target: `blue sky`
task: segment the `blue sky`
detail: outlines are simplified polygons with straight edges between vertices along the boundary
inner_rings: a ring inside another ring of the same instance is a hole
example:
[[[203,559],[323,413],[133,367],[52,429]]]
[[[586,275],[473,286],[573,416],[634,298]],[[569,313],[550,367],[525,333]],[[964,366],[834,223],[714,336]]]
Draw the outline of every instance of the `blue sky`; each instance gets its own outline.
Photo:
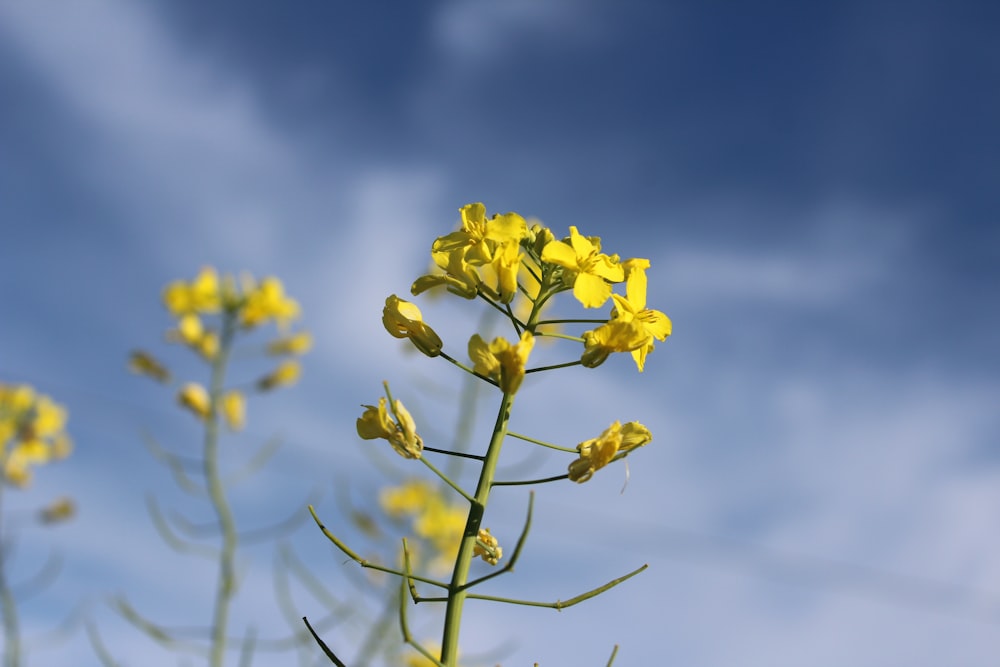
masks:
[[[403,353],[378,322],[385,295],[404,292],[425,267],[430,242],[456,225],[458,207],[472,201],[538,218],[561,234],[574,224],[623,256],[650,257],[650,304],[672,316],[676,334],[654,352],[640,377],[627,359],[526,384],[518,429],[572,444],[596,434],[614,419],[639,419],[653,430],[656,440],[631,460],[627,489],[622,467],[605,470],[584,486],[539,487],[533,538],[505,593],[563,599],[648,561],[649,571],[606,596],[563,612],[472,606],[462,634],[469,654],[514,643],[503,664],[603,664],[614,642],[622,645],[617,664],[887,665],[985,664],[994,653],[1000,578],[996,510],[1000,505],[1000,413],[998,164],[998,11],[987,3],[775,3],[761,7],[645,2],[250,3],[0,2],[0,285],[7,305],[0,326],[0,378],[31,383],[67,405],[77,450],[69,461],[42,470],[14,512],[68,492],[81,504],[78,521],[54,531],[21,530],[21,549],[30,559],[53,548],[65,558],[58,584],[23,605],[28,635],[37,635],[84,601],[108,644],[125,664],[176,664],[109,612],[106,597],[122,593],[151,617],[188,624],[211,570],[165,549],[148,522],[143,497],[185,502],[141,446],[142,432],[185,444],[198,434],[165,392],[125,373],[123,360],[133,347],[156,348],[169,321],[158,299],[163,285],[207,265],[281,276],[317,339],[300,386],[250,405],[250,442],[280,432],[288,446],[239,500],[248,524],[283,517],[313,487],[326,491],[320,510],[336,524],[333,482],[349,479],[356,503],[370,503],[381,480],[353,432],[358,403],[374,401],[385,378],[446,428],[454,408],[435,408],[423,389],[457,387],[449,368]],[[269,582],[270,550],[250,555],[239,624],[251,617],[280,634]],[[295,547],[334,588],[345,586],[344,564],[307,525],[292,537]],[[32,665],[95,664],[79,630],[66,643],[34,650]],[[494,532],[516,535],[526,499],[506,491],[495,506]],[[429,306],[439,331],[467,326],[470,316],[443,304]],[[566,461],[543,458],[545,470],[561,469]]]

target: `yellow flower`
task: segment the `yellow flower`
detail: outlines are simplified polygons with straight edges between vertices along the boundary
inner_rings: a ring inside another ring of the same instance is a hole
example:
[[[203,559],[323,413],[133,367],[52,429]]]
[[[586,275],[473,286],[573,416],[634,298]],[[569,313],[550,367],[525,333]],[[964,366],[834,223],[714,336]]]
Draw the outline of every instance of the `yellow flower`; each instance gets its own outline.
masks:
[[[422,654],[414,651],[405,655],[405,667],[437,667],[439,663],[434,662]],[[434,641],[423,642],[422,646],[432,655],[440,656],[441,652],[440,644]]]
[[[571,463],[568,470],[570,480],[580,483],[588,481],[596,470],[604,467],[614,459],[621,451],[623,455],[650,442],[653,437],[646,427],[637,422],[629,422],[623,425],[617,420],[597,438],[580,443],[577,447],[581,457]]]
[[[379,495],[379,503],[385,513],[391,517],[396,518],[408,515],[414,515],[422,511],[434,494],[433,486],[425,480],[410,480],[399,486],[384,488]]]
[[[271,373],[259,379],[256,384],[258,391],[268,391],[281,386],[285,386],[293,384],[297,381],[301,374],[301,367],[298,361],[293,360],[289,360],[282,363]]]
[[[432,253],[450,253],[458,251],[467,262],[473,265],[484,265],[493,261],[495,250],[498,244],[513,243],[517,244],[528,235],[527,224],[523,217],[516,213],[509,213],[501,215],[494,215],[492,219],[486,220],[486,207],[481,203],[473,203],[460,208],[462,223],[460,230],[439,238],[432,244]]]
[[[575,226],[571,226],[569,242],[561,241],[552,241],[546,244],[542,251],[542,260],[562,267],[572,272],[573,292],[578,301],[586,308],[594,308],[602,306],[611,295],[611,287],[608,282],[621,282],[624,278],[624,270],[616,258],[600,253],[599,239],[590,239],[579,234]]]
[[[399,400],[393,400],[392,405],[392,413],[395,420],[389,416],[385,398],[380,398],[378,407],[365,405],[366,411],[357,419],[356,426],[359,436],[364,439],[375,439],[382,438],[387,439],[397,453],[406,458],[420,458],[423,447],[423,442],[420,436],[416,433],[415,424],[410,414]]]
[[[66,409],[45,395],[37,393],[28,385],[13,386],[0,383],[0,465],[3,481],[18,486],[26,486],[32,478],[31,467],[69,456],[71,449],[71,441],[64,431],[67,415]]]
[[[436,555],[429,565],[430,569],[439,572],[448,571],[453,567],[467,522],[468,511],[466,507],[447,503],[442,496],[435,494],[428,501],[423,510],[414,520],[413,528],[418,536],[430,543]]]
[[[218,312],[221,304],[218,275],[213,267],[204,267],[190,284],[183,281],[175,281],[169,284],[164,291],[163,298],[165,304],[172,314],[179,317],[190,313],[211,313]]]
[[[194,415],[203,420],[207,419],[211,412],[211,402],[207,391],[199,384],[191,382],[184,385],[180,390],[178,394],[178,402],[184,407],[191,411]]]
[[[242,430],[245,424],[246,409],[244,396],[240,391],[232,390],[223,395],[221,402],[221,411],[230,430],[235,431]]]
[[[422,320],[422,315],[418,307],[413,303],[400,299],[395,295],[390,295],[386,300],[383,312],[383,325],[390,334],[397,338],[409,338],[415,347],[430,358],[440,355],[443,344],[440,338],[433,329]]]
[[[477,542],[474,548],[474,556],[478,556],[491,565],[497,565],[502,555],[502,549],[499,545],[498,541],[490,532],[488,528],[478,530]]]
[[[150,354],[143,351],[133,351],[130,356],[128,366],[131,371],[137,374],[148,376],[159,382],[164,383],[169,382],[170,378],[170,373],[168,369]]]
[[[524,331],[518,344],[512,345],[502,337],[495,338],[489,345],[479,334],[474,334],[470,339],[468,346],[468,353],[474,365],[474,370],[481,375],[497,380],[501,390],[507,393],[516,393],[525,375],[525,366],[534,344],[534,336],[528,331]]]
[[[649,342],[649,335],[638,320],[613,319],[594,330],[583,333],[585,349],[581,359],[582,365],[589,368],[594,368],[603,363],[612,352],[630,352],[638,349]]]
[[[644,271],[650,267],[650,260],[634,258],[622,263],[626,273],[626,298],[615,294],[611,295],[616,305],[612,312],[612,318],[628,321],[639,321],[648,335],[646,343],[631,352],[639,372],[643,371],[646,355],[654,349],[653,339],[663,341],[672,333],[672,323],[664,313],[646,308],[647,277]]]
[[[299,316],[300,308],[297,302],[285,296],[283,285],[277,278],[267,277],[246,294],[246,300],[240,313],[241,323],[245,328],[251,328],[271,320],[275,320],[279,327],[284,327],[293,319]]]
[[[300,355],[308,352],[311,348],[313,343],[311,334],[308,332],[300,332],[293,335],[280,337],[269,343],[267,347],[267,353],[274,356],[291,355]]]

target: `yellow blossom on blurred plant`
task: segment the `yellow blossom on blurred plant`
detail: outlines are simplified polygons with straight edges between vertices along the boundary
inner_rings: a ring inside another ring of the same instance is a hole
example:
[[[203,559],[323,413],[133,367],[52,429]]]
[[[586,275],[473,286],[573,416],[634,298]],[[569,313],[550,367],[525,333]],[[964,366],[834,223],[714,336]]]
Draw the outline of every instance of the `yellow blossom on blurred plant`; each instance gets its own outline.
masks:
[[[184,385],[180,390],[178,394],[178,402],[200,419],[204,420],[208,418],[211,412],[211,402],[208,393],[204,387],[197,383],[191,382]]]
[[[169,370],[152,355],[143,351],[133,351],[130,356],[128,366],[131,371],[137,374],[148,376],[159,382],[164,383],[169,382],[171,376]]]
[[[434,330],[424,322],[419,308],[413,303],[400,299],[395,295],[391,295],[386,299],[383,311],[383,325],[390,334],[397,338],[409,338],[415,347],[429,357],[434,357],[440,354],[443,344],[441,340]]]
[[[389,516],[395,518],[418,513],[426,506],[434,492],[433,486],[425,480],[410,480],[399,486],[388,487],[381,490],[379,496],[379,502],[382,509]]]
[[[204,267],[190,284],[184,281],[177,281],[170,283],[164,291],[163,298],[165,304],[172,314],[179,317],[189,314],[200,313],[214,313],[219,311],[221,305],[218,276],[214,268],[210,267]]]
[[[291,355],[300,355],[305,353],[311,349],[313,341],[310,332],[300,332],[295,334],[281,337],[270,342],[267,347],[267,353],[274,356]]]
[[[542,260],[558,265],[571,272],[574,297],[586,308],[596,308],[602,306],[612,294],[609,282],[616,283],[624,280],[624,271],[617,258],[600,253],[599,239],[591,239],[580,234],[575,226],[571,226],[569,241],[552,241],[546,244],[542,252]]]
[[[273,277],[266,277],[253,290],[245,294],[246,301],[241,311],[241,323],[244,327],[251,328],[273,319],[282,329],[293,319],[299,316],[300,309],[297,302],[286,297],[281,281]]]
[[[298,361],[290,360],[282,363],[271,373],[261,378],[257,382],[257,388],[261,391],[268,391],[281,386],[285,386],[293,384],[297,381],[301,374],[301,366]]]
[[[239,431],[244,427],[246,411],[244,395],[240,391],[232,390],[222,395],[221,406],[221,410],[223,415],[230,430],[235,431]]]
[[[31,468],[70,455],[72,443],[65,431],[67,413],[65,409],[45,395],[36,393],[29,385],[11,385],[0,383],[0,470],[2,481],[17,486],[25,486],[30,482],[32,474]]]

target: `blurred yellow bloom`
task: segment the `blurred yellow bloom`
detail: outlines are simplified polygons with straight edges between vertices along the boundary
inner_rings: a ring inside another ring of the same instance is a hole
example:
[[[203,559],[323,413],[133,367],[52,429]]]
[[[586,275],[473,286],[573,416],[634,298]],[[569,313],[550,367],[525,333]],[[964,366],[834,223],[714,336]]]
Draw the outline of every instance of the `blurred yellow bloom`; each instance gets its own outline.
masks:
[[[71,449],[71,441],[64,431],[67,418],[67,413],[64,407],[26,385],[8,385],[0,383],[0,472],[4,481],[17,486],[26,486],[32,478],[31,467],[69,456]]]
[[[221,411],[226,422],[230,430],[235,431],[242,430],[245,424],[246,409],[244,396],[240,391],[232,390],[222,396],[221,405]]]
[[[39,519],[44,524],[53,524],[69,520],[76,514],[76,504],[70,497],[61,497],[44,508],[39,513]]]
[[[478,334],[474,334],[470,339],[468,346],[468,353],[477,373],[498,381],[501,390],[507,393],[516,393],[524,377],[526,364],[534,344],[534,337],[529,331],[524,331],[518,344],[512,346],[506,339],[499,337],[488,343]]]
[[[406,667],[437,667],[438,663],[436,663],[414,649],[414,650],[406,655],[404,665]],[[435,641],[428,641],[421,644],[429,653],[436,656],[440,656],[441,650],[440,644]]]
[[[402,516],[418,514],[427,505],[430,499],[434,494],[434,488],[430,483],[424,480],[410,480],[399,486],[386,488],[380,491],[379,502],[382,509],[387,515],[393,518],[398,518]]]
[[[293,384],[297,381],[301,374],[301,367],[298,361],[293,360],[289,360],[282,363],[270,374],[259,379],[256,384],[258,391],[268,391],[279,387]]]
[[[150,354],[143,351],[133,351],[130,356],[128,366],[131,371],[137,374],[148,376],[159,382],[164,383],[169,382],[170,378],[170,373],[168,369]]]
[[[356,428],[360,437],[364,439],[373,439],[384,438],[390,443],[395,451],[405,458],[420,458],[423,447],[423,440],[416,432],[414,420],[408,411],[399,400],[392,401],[392,418],[386,407],[387,400],[383,397],[379,399],[379,406],[363,405],[366,409],[361,417],[357,419]]]
[[[619,452],[626,453],[651,441],[652,435],[646,427],[637,422],[629,422],[622,426],[619,421],[616,421],[597,438],[580,443],[577,447],[581,457],[570,464],[568,470],[570,480],[580,483],[586,482],[592,477],[594,472],[610,463]]]
[[[180,390],[178,394],[178,402],[184,407],[191,411],[194,415],[203,420],[207,419],[211,412],[211,402],[208,393],[204,387],[199,384],[191,382],[184,385]]]
[[[267,353],[274,356],[291,355],[300,355],[306,353],[311,349],[313,341],[310,332],[300,332],[293,335],[280,337],[269,343],[267,347]]]
[[[279,327],[285,327],[293,319],[298,317],[300,311],[299,304],[295,301],[286,297],[281,281],[273,277],[266,277],[253,290],[246,294],[246,300],[241,313],[241,323],[244,327],[251,328],[271,320],[275,320]]]
[[[575,226],[571,226],[569,242],[561,241],[551,241],[544,246],[541,260],[561,266],[572,272],[574,297],[586,308],[594,308],[602,306],[611,295],[611,287],[608,281],[617,283],[624,280],[624,271],[617,258],[600,253],[599,239],[590,239],[580,234]]]
[[[418,307],[413,303],[400,299],[395,295],[390,295],[386,300],[383,312],[383,325],[390,334],[397,338],[409,338],[415,347],[430,358],[440,355],[443,344],[440,338],[433,329],[422,320],[422,315]]]
[[[165,288],[163,298],[165,305],[172,314],[179,317],[194,313],[213,313],[219,311],[221,304],[218,276],[213,267],[204,267],[190,284],[183,281],[174,281]]]

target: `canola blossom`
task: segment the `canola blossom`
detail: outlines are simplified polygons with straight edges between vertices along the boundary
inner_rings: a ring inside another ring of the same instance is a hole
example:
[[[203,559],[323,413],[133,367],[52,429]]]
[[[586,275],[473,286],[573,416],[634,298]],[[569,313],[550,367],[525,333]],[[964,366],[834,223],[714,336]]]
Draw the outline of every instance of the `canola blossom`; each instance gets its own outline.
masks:
[[[46,395],[38,393],[30,385],[13,385],[0,383],[0,481],[16,487],[26,487],[32,480],[34,467],[67,457],[72,450],[72,442],[66,432],[67,410]]]

